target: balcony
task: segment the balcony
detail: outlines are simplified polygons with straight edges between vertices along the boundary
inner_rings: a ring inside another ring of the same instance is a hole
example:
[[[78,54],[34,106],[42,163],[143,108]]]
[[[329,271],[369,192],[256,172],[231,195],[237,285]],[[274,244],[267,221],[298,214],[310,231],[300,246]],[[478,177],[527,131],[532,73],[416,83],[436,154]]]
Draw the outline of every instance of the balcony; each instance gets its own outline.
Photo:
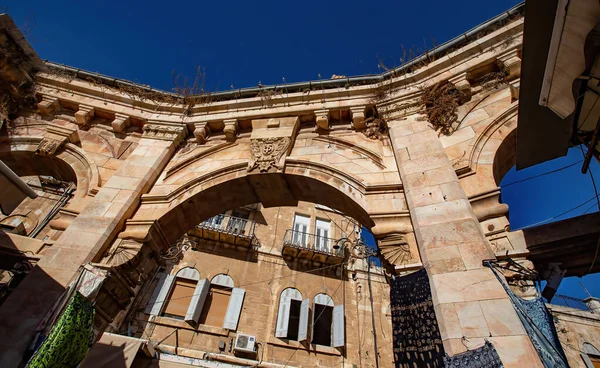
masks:
[[[344,249],[339,240],[324,237],[308,233],[291,230],[286,231],[284,239],[282,252],[283,256],[310,261],[323,264],[339,264],[343,262],[344,258]]]
[[[230,215],[220,214],[205,221],[196,226],[190,233],[192,235],[202,239],[244,247],[249,247],[254,243],[255,239],[254,231],[255,227],[255,222],[251,220],[232,216]]]

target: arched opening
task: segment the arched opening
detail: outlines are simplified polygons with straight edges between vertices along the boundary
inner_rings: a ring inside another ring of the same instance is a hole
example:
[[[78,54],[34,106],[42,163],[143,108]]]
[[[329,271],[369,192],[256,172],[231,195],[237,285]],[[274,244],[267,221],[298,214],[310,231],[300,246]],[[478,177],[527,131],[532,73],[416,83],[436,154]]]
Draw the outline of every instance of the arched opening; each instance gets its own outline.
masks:
[[[498,148],[494,157],[493,174],[497,185],[500,186],[500,184],[505,175],[516,165],[516,129],[514,129],[503,141]]]

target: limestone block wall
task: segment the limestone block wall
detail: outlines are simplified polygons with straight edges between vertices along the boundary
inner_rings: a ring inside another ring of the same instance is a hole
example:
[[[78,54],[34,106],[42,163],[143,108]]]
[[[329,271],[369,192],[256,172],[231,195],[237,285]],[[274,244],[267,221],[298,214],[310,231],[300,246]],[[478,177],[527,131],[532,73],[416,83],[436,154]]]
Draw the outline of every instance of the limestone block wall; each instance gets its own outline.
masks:
[[[584,362],[582,355],[585,343],[591,344],[598,349],[600,344],[600,316],[587,311],[557,305],[547,304],[554,318],[555,325],[560,341],[569,363],[570,367],[577,368],[586,368],[588,367]]]

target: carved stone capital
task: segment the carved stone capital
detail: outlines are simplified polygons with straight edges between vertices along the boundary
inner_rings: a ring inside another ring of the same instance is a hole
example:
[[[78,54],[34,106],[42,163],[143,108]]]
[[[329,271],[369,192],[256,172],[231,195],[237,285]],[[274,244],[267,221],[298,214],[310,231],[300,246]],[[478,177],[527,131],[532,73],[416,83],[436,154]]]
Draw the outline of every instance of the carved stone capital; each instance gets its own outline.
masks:
[[[224,127],[223,131],[228,141],[232,141],[236,139],[235,138],[238,132],[238,123],[237,119],[227,119],[229,120],[224,120]]]
[[[60,105],[59,100],[56,98],[47,96],[43,96],[41,101],[38,103],[37,107],[39,112],[44,115],[49,115],[53,113]]]
[[[319,110],[315,111],[316,123],[317,126],[322,129],[329,129],[329,110],[324,109],[326,110]]]
[[[271,138],[261,138],[251,139],[251,152],[252,156],[247,169],[248,172],[258,172],[262,173],[271,172],[282,172],[285,166],[285,156],[289,151],[291,143],[291,137],[273,137]]]
[[[365,108],[364,106],[360,106],[358,107],[351,107],[350,110],[352,122],[352,126],[356,129],[358,130],[366,128],[366,126],[364,122],[365,118]]]
[[[198,144],[205,144],[209,137],[210,137],[211,131],[210,127],[209,127],[207,122],[201,122],[199,123],[195,123],[194,128],[195,126],[195,129],[193,133],[195,137]]]
[[[171,141],[178,145],[185,136],[185,131],[184,127],[178,126],[174,126],[151,124],[146,124],[143,128],[142,138],[151,139]]]
[[[75,113],[75,117],[77,124],[82,125],[84,125],[88,123],[94,115],[96,110],[92,107],[80,104],[79,106],[79,110]]]
[[[120,133],[125,131],[129,125],[130,121],[129,116],[123,114],[117,113],[115,114],[115,118],[111,123],[111,125],[114,131]]]
[[[80,142],[78,132],[74,125],[71,127],[53,124],[52,123],[47,126],[46,132],[35,152],[39,155],[46,156],[54,156],[67,142],[74,143]]]
[[[507,79],[514,79],[520,77],[521,61],[518,55],[518,50],[514,49],[504,54],[497,56],[498,63],[500,64],[500,67],[504,69],[507,73]]]

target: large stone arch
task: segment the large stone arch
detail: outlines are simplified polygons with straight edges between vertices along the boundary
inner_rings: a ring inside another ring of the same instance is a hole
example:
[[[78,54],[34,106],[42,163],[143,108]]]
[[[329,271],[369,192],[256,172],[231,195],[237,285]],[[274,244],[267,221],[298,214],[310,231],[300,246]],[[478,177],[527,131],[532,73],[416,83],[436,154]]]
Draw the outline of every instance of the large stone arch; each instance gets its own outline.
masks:
[[[190,181],[165,194],[143,195],[140,205],[133,218],[127,221],[125,231],[120,234],[120,238],[152,243],[160,249],[174,243],[180,237],[199,223],[226,210],[260,202],[267,207],[295,205],[299,201],[318,203],[340,211],[357,220],[369,229],[376,225],[369,211],[369,202],[381,196],[369,193],[370,188],[351,176],[322,164],[291,159],[286,162],[285,170],[280,173],[249,174],[246,169],[248,164],[242,163],[215,170]]]
[[[71,143],[65,144],[63,149],[54,156],[41,156],[36,154],[39,145],[43,138],[31,136],[13,136],[8,140],[8,144],[0,145],[0,158],[10,167],[15,167],[17,175],[37,175],[52,174],[62,176],[64,181],[73,181],[76,185],[76,190],[74,194],[74,200],[82,199],[89,194],[95,194],[100,186],[98,168],[92,159],[90,159],[82,149]],[[19,165],[11,165],[11,161],[15,161]]]

